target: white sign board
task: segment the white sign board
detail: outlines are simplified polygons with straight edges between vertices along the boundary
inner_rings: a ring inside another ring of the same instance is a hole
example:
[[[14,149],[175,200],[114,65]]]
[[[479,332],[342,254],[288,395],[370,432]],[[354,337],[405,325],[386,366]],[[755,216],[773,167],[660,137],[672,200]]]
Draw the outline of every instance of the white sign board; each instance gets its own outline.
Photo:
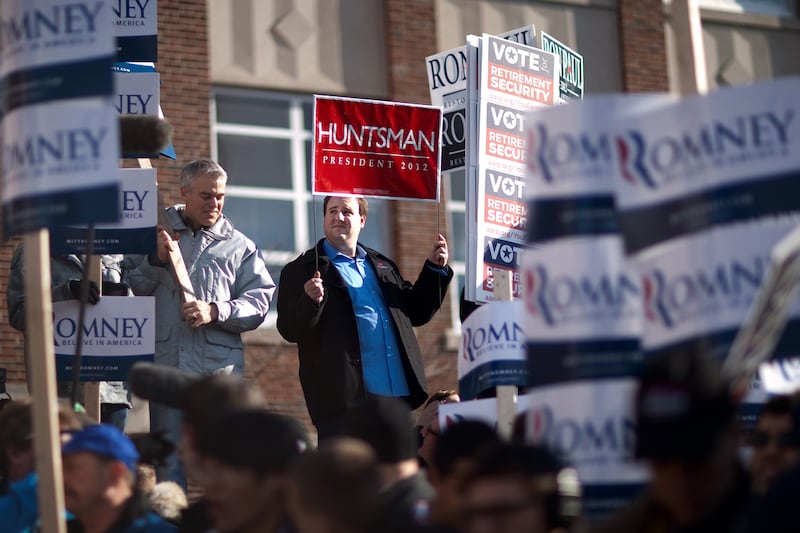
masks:
[[[527,384],[527,377],[525,347],[525,337],[522,327],[523,308],[521,301],[495,301],[479,307],[462,323],[462,341],[459,347],[458,364],[459,393],[462,399],[474,399],[479,393],[503,385],[513,385],[523,387]]]
[[[111,23],[116,37],[116,55],[118,61],[157,61],[157,35],[158,17],[157,0],[112,0],[113,19]]]
[[[83,324],[82,358],[80,374],[82,381],[103,381],[126,380],[130,369],[134,363],[141,361],[153,362],[155,351],[155,298],[150,296],[130,297],[103,296],[97,304],[87,306]],[[72,373],[73,356],[76,349],[78,331],[79,301],[53,302],[54,319],[53,324],[57,371],[60,380],[68,381]]]
[[[118,215],[115,202],[118,192],[117,164],[119,151],[118,126],[111,102],[113,46],[110,6],[106,2],[76,1],[8,0],[0,3],[3,45],[0,49],[0,90],[2,94],[3,224],[6,237],[60,224],[89,223],[115,220]]]
[[[474,147],[474,153],[469,154],[467,194],[467,223],[468,243],[466,296],[468,300],[481,302],[493,300],[494,270],[507,270],[513,281],[513,296],[519,298],[518,268],[521,254],[526,245],[527,211],[525,204],[526,142],[524,135],[525,112],[540,106],[553,105],[556,101],[559,60],[554,54],[485,34],[481,39],[470,39],[477,47],[468,46],[469,69],[477,68],[480,81],[476,91],[468,91],[469,102],[467,113],[470,141],[467,146]]]
[[[443,107],[442,154],[442,171],[451,171],[465,168],[466,136],[467,132],[465,111],[466,107],[468,77],[467,72],[467,55],[466,46],[463,46],[426,57],[426,63],[431,103]],[[530,46],[535,45],[536,35],[535,26],[529,25],[499,34],[498,37]]]
[[[156,176],[156,169],[142,169],[131,168],[118,170],[121,180],[119,199],[120,222],[99,224],[95,228],[93,253],[98,254],[147,254],[156,252],[158,207]],[[51,230],[50,235],[51,253],[56,254],[87,253],[87,226],[59,226]]]

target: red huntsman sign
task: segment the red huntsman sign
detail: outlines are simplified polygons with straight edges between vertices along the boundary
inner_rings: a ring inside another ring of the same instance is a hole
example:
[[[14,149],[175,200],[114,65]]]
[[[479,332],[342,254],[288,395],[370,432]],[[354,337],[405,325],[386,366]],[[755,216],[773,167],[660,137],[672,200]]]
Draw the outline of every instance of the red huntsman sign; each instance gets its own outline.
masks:
[[[442,111],[439,107],[324,96],[315,96],[313,193],[328,195],[354,195],[398,199],[438,201],[440,186],[440,158]]]

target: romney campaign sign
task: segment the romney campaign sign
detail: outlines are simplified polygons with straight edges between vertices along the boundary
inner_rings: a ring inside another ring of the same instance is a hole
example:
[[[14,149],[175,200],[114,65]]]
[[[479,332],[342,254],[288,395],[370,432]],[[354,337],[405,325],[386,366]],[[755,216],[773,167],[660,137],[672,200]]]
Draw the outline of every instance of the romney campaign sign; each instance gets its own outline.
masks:
[[[479,393],[497,386],[506,385],[526,386],[527,380],[525,345],[525,335],[521,324],[522,310],[522,301],[494,301],[478,308],[462,324],[462,342],[459,348],[458,366],[459,392],[465,400],[474,399]]]
[[[383,198],[439,201],[442,110],[438,107],[316,95],[315,100],[313,179],[313,193],[320,195],[353,195]]]
[[[150,296],[125,297],[105,296],[95,305],[87,306],[83,322],[79,327],[79,301],[73,300],[53,303],[53,330],[56,359],[57,375],[60,381],[70,380],[72,371],[73,356],[77,348],[79,328],[83,329],[80,381],[125,380],[133,364],[140,361],[153,361],[155,352],[155,298]]]

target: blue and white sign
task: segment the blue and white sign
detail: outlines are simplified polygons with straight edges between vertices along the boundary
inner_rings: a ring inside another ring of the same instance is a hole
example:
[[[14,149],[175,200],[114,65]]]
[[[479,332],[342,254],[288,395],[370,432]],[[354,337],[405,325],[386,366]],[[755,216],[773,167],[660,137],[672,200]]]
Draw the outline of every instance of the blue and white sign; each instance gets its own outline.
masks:
[[[160,76],[154,69],[137,70],[135,64],[127,63],[117,63],[113,68],[116,91],[114,97],[114,106],[118,113],[122,114],[158,116],[160,101]]]
[[[797,225],[800,211],[795,192],[800,163],[800,78],[786,78],[748,86],[723,89],[709,95],[691,98],[619,120],[619,132],[615,137],[620,173],[616,181],[617,202],[626,248],[642,278],[644,301],[643,348],[649,352],[680,349],[694,349],[709,352],[722,359],[728,354],[736,331],[741,327],[770,268],[772,248]],[[790,325],[774,352],[777,357],[800,353],[800,337]],[[790,303],[788,316],[797,321],[800,309],[796,298]]]
[[[110,66],[114,55],[110,4],[104,0],[4,0],[0,5],[0,24],[3,30],[0,51],[0,76],[2,80],[3,112],[17,107],[50,100],[111,94]]]
[[[459,394],[465,400],[473,399],[481,392],[503,385],[525,386],[527,382],[526,357],[524,347],[525,338],[521,323],[522,305],[520,301],[493,301],[476,309],[462,324],[462,341],[459,347],[458,362]]]
[[[82,381],[103,381],[126,380],[130,369],[134,363],[141,361],[153,362],[155,351],[155,297],[123,297],[105,296],[95,305],[87,306],[83,325],[78,324],[79,302],[73,300],[53,303],[53,328],[58,380],[69,380],[72,372],[73,357],[76,349],[78,328],[83,327],[82,362],[80,376]]]
[[[641,112],[670,102],[672,98],[662,95],[600,95],[566,106],[541,107],[528,112],[525,121],[527,156],[528,241],[535,245],[560,237],[620,234],[619,221],[614,200],[615,179],[619,176],[613,126],[625,113]]]
[[[118,221],[119,174],[118,169],[119,141],[118,120],[109,99],[90,98],[45,103],[21,108],[5,116],[3,121],[2,154],[3,186],[2,190],[4,231],[7,237],[45,227]]]
[[[524,310],[524,328],[527,340],[528,364],[528,386],[532,387],[581,380],[632,376],[638,373],[642,360],[639,344],[641,332],[641,308],[642,294],[638,276],[626,261],[619,236],[607,235],[589,239],[564,239],[551,242],[537,249],[525,252],[521,266]]]
[[[642,464],[634,460],[635,431],[633,409],[633,396],[637,387],[635,379],[613,379],[596,382],[580,382],[552,387],[543,387],[519,396],[515,408],[517,414],[526,413],[526,440],[546,445],[562,454],[567,463],[576,468],[582,485],[585,514],[591,519],[597,519],[607,515],[624,505],[641,490],[647,479],[647,473]],[[444,430],[461,420],[477,420],[496,428],[497,422],[497,400],[492,398],[444,404],[439,409],[440,426]]]
[[[157,62],[157,35],[158,31],[157,0],[112,0],[113,19],[110,23],[113,28],[116,39],[116,56],[118,61],[146,61]]]
[[[0,53],[0,92],[2,96],[3,221],[5,237],[54,225],[89,223],[117,220],[116,199],[119,189],[116,169],[119,156],[118,123],[111,103],[113,46],[110,5],[103,0],[83,1],[8,0],[0,3],[0,25],[3,29]]]
[[[779,360],[775,360],[762,363],[759,369],[759,375],[763,388],[767,394],[775,394],[790,395],[794,394],[800,390],[800,356],[792,356]]]
[[[619,379],[596,382],[578,382],[566,385],[538,388],[519,398],[518,410],[527,412],[527,440],[543,444],[560,453],[570,465],[576,468],[583,487],[584,513],[591,519],[606,515],[622,506],[641,490],[647,479],[647,473],[644,466],[634,460],[635,432],[633,409],[633,399],[636,388],[636,379]]]
[[[784,78],[748,86],[725,88],[705,96],[690,98],[622,121],[615,139],[621,174],[616,181],[616,193],[627,250],[631,253],[667,240],[713,227],[798,212],[795,192],[797,176],[800,172],[800,78]]]
[[[156,169],[130,169],[119,169],[121,180],[121,188],[119,198],[119,210],[121,219],[118,223],[98,224],[95,228],[93,254],[144,254],[155,253],[157,241],[156,229],[158,213]],[[82,254],[87,252],[87,227],[70,226],[54,227],[50,233],[50,245],[52,254]]]

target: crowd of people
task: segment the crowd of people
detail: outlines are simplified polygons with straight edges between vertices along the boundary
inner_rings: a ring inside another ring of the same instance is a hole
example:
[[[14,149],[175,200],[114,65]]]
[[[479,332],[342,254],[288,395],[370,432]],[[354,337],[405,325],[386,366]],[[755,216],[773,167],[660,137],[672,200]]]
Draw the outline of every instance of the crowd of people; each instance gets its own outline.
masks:
[[[796,530],[795,491],[800,475],[800,403],[786,396],[773,397],[764,405],[755,428],[745,436],[737,422],[735,398],[714,362],[696,354],[682,353],[649,362],[640,380],[634,407],[636,426],[635,458],[649,465],[650,480],[638,496],[607,517],[584,516],[580,478],[565,456],[541,443],[526,442],[522,432],[505,441],[490,425],[473,419],[443,422],[436,412],[440,404],[459,401],[455,391],[439,391],[415,414],[402,399],[374,395],[347,410],[337,434],[317,441],[301,421],[269,410],[259,388],[242,377],[220,374],[190,380],[182,397],[182,437],[175,447],[157,434],[126,435],[111,424],[101,424],[63,405],[59,411],[65,500],[69,532],[289,532],[532,533],[688,531],[764,532]],[[37,473],[32,437],[32,407],[28,401],[15,401],[0,411],[0,532],[33,532],[38,530]],[[177,456],[195,492],[191,502],[178,483],[154,479],[151,468],[172,455]]]
[[[420,349],[412,328],[428,323],[441,306],[453,276],[445,236],[437,235],[415,282],[407,281],[390,258],[358,241],[369,211],[366,199],[354,197],[326,197],[323,204],[323,239],[283,268],[277,288],[277,329],[288,342],[297,343],[301,384],[314,432],[292,417],[269,411],[259,388],[243,378],[244,350],[241,334],[262,324],[276,288],[256,245],[223,215],[227,174],[217,162],[202,160],[189,163],[181,173],[181,203],[166,210],[166,223],[158,228],[157,252],[146,256],[103,257],[104,275],[112,285],[79,290],[86,266],[80,256],[53,257],[61,273],[53,278],[53,299],[86,298],[91,305],[107,290],[156,297],[156,368],[168,368],[179,375],[150,399],[150,434],[124,434],[129,395],[125,382],[108,382],[101,424],[63,405],[60,411],[64,492],[69,531],[90,533],[185,532],[344,533],[413,532],[496,533],[794,531],[793,495],[800,480],[800,409],[792,397],[772,398],[764,407],[754,432],[744,436],[737,422],[738,390],[722,379],[718,362],[688,350],[650,359],[645,366],[633,405],[636,431],[635,459],[647,465],[650,475],[640,494],[606,517],[588,516],[584,511],[580,476],[560,451],[526,439],[523,413],[510,440],[500,437],[495,428],[475,420],[443,421],[438,408],[461,399],[454,389],[428,394]],[[24,401],[7,403],[0,414],[0,533],[38,531],[39,518],[31,404]],[[11,322],[24,330],[23,253],[19,249],[12,264],[8,296]],[[191,287],[183,286],[179,270],[184,268]]]

